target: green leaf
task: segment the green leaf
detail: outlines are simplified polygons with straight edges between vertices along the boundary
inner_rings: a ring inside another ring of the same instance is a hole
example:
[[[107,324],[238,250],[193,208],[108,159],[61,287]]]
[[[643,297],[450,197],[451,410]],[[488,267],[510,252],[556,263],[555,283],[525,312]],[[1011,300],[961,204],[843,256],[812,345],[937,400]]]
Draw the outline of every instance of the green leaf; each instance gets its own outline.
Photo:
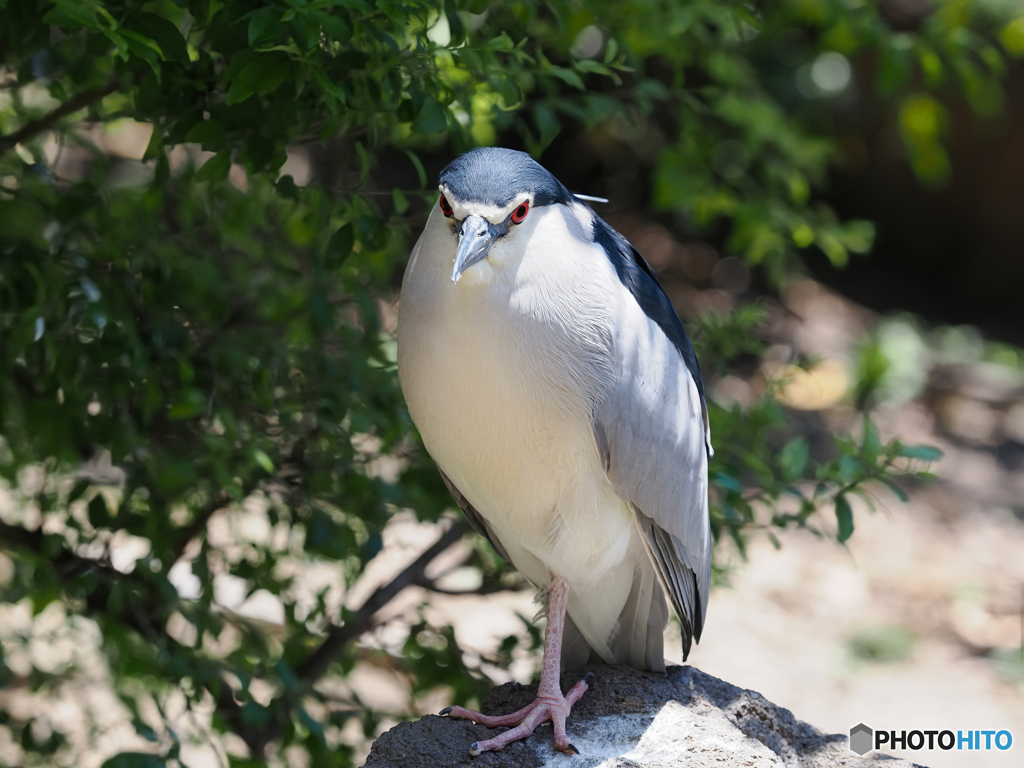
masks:
[[[253,12],[249,16],[249,22],[247,34],[248,43],[252,47],[257,47],[262,43],[268,42],[280,28],[281,10],[275,7],[266,7]]]
[[[501,108],[505,110],[515,110],[523,101],[522,93],[517,82],[512,77],[504,77],[501,81],[498,91],[501,98]]]
[[[154,729],[147,724],[138,717],[134,717],[132,720],[132,724],[137,734],[141,736],[149,742],[156,743],[160,740]]]
[[[329,269],[338,269],[351,255],[354,244],[354,229],[351,224],[346,224],[338,229],[331,237],[328,243],[325,254],[325,266]]]
[[[745,486],[738,480],[729,474],[722,472],[718,472],[713,474],[712,478],[714,483],[727,490],[737,493],[741,493],[745,490]]]
[[[853,512],[845,495],[838,495],[835,500],[835,511],[838,523],[837,540],[841,543],[846,542],[851,536],[854,530]]]
[[[253,452],[253,457],[260,466],[262,468],[269,474],[273,475],[275,471],[275,467],[274,464],[268,455],[263,451],[259,449],[255,449]]]
[[[97,20],[95,10],[84,4],[63,0],[56,3],[56,7],[47,12],[43,17],[42,21],[47,24],[53,24],[66,29],[78,26],[90,29],[99,29],[100,25]]]
[[[22,197],[11,200],[0,199],[0,242],[22,241],[34,243],[40,246],[45,242],[42,236],[42,229],[45,222],[45,215],[38,205]]]
[[[865,414],[863,421],[863,436],[862,449],[864,457],[867,463],[873,464],[882,451],[882,445],[878,433],[869,415]]]
[[[327,74],[318,68],[313,68],[312,73],[313,77],[317,84],[321,89],[323,93],[330,97],[329,105],[335,110],[337,102],[343,105],[347,103],[348,95],[344,88],[339,84],[334,82]]]
[[[127,29],[120,29],[116,35],[110,35],[111,39],[118,43],[118,38],[124,41],[129,51],[148,63],[159,82],[161,75],[160,63],[163,58],[163,53],[157,43],[150,38]]]
[[[427,176],[423,165],[420,159],[416,153],[408,149],[406,153],[415,168],[417,174],[418,184],[420,188],[426,188],[427,184]]]
[[[185,135],[185,141],[200,144],[205,151],[217,151],[223,148],[225,141],[225,133],[223,125],[219,121],[210,119],[200,122],[193,126]]]
[[[618,53],[618,42],[613,38],[609,38],[607,42],[604,58],[604,63],[607,65],[613,62]]]
[[[550,145],[561,129],[561,126],[553,110],[544,104],[538,104],[534,110],[534,114],[540,134],[540,148],[543,149]]]
[[[123,752],[108,759],[102,764],[101,768],[166,768],[166,764],[163,759],[156,755],[138,752]]]
[[[900,447],[899,455],[908,458],[917,459],[929,462],[933,462],[942,458],[943,452],[936,447],[923,445],[916,445],[910,446],[904,445]]]
[[[207,401],[200,390],[193,388],[189,388],[181,395],[179,400],[169,408],[167,418],[172,421],[190,419],[204,412],[207,405]]]
[[[575,62],[574,66],[581,72],[605,75],[610,75],[611,71],[603,65],[595,61],[588,59],[584,59]]]
[[[309,17],[317,22],[328,36],[336,42],[343,43],[348,42],[352,36],[352,28],[347,20],[339,15],[333,15],[316,9],[308,11]]]
[[[280,177],[275,184],[276,190],[282,197],[293,200],[297,199],[299,194],[299,189],[291,175],[287,174]]]
[[[498,36],[490,39],[487,43],[487,47],[493,50],[510,51],[516,47],[513,42],[506,32],[502,31]]]
[[[779,460],[783,476],[786,481],[791,483],[802,477],[809,459],[809,450],[807,441],[803,438],[795,438],[787,443],[781,451]]]
[[[144,160],[151,160],[159,158],[162,154],[164,135],[163,131],[154,126],[143,157]]]
[[[253,96],[256,91],[256,85],[250,81],[238,79],[234,81],[229,88],[226,97],[226,103],[230,105],[243,102]]]
[[[883,478],[882,481],[899,499],[902,503],[908,503],[910,499],[906,491],[890,478]]]
[[[448,124],[446,116],[443,110],[434,98],[428,97],[424,99],[423,106],[412,124],[412,131],[415,133],[423,133],[427,134],[440,132],[446,129]]]
[[[553,66],[546,70],[569,85],[581,91],[585,91],[586,87],[577,73],[571,70],[561,67]]]
[[[306,9],[301,12],[296,12],[294,16],[288,20],[288,26],[292,33],[292,40],[299,50],[308,51],[315,47],[320,38],[320,27],[310,15]]]
[[[308,214],[297,213],[288,219],[285,229],[291,242],[297,245],[303,246],[309,244],[314,238],[316,234],[315,221],[312,215]]]
[[[231,165],[231,154],[230,150],[225,150],[218,153],[200,168],[195,177],[197,182],[209,181],[213,182],[222,181],[227,178]]]
[[[444,0],[444,8],[449,27],[450,35],[449,46],[457,46],[465,39],[465,29],[456,5],[455,0]]]
[[[400,215],[405,213],[409,206],[409,202],[405,194],[401,189],[395,188],[392,193],[393,205],[396,212]]]
[[[130,15],[124,26],[152,40],[158,47],[160,52],[165,60],[189,64],[189,57],[186,41],[176,25],[167,19],[154,13],[137,12]]]
[[[255,94],[264,95],[271,93],[281,86],[293,73],[289,56],[281,51],[270,51],[257,54],[246,62],[234,77],[226,96],[226,103],[230,105],[243,102]]]

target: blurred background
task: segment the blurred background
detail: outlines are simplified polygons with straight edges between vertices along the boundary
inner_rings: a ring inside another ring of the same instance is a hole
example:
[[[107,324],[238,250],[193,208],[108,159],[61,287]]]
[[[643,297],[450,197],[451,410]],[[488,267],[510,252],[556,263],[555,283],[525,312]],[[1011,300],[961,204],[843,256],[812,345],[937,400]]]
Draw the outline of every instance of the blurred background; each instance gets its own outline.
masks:
[[[359,766],[375,736],[397,722],[458,703],[473,707],[493,684],[537,675],[541,635],[533,589],[463,524],[411,425],[396,382],[394,331],[405,260],[436,198],[436,175],[457,153],[481,144],[528,150],[574,192],[608,198],[592,207],[630,239],[653,266],[695,342],[707,388],[716,455],[710,471],[716,578],[705,633],[688,663],[764,696],[828,733],[864,722],[877,729],[1005,729],[1024,740],[1024,265],[1024,6],[1015,0],[787,0],[783,2],[416,2],[207,0],[0,2],[0,766]],[[1012,751],[898,753],[926,766],[1014,766]],[[669,659],[679,663],[678,628],[669,626]]]

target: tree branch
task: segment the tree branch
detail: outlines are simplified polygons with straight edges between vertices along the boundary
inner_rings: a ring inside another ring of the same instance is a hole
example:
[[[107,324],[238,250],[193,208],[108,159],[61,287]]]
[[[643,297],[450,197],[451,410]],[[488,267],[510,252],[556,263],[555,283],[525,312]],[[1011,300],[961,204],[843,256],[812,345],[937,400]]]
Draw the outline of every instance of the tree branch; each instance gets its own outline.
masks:
[[[28,549],[41,554],[44,547],[44,535],[38,530],[28,530],[19,526],[15,526],[0,522],[0,543],[5,542],[15,545],[19,547]]]
[[[449,596],[466,596],[470,595],[481,596],[509,591],[509,587],[502,585],[496,585],[482,586],[474,589],[458,590],[453,590],[447,589],[437,586],[434,580],[425,578],[421,578],[416,580],[413,584],[434,593]]]
[[[465,524],[459,521],[454,523],[424,552],[390,582],[377,588],[348,621],[341,625],[332,625],[325,640],[296,671],[299,677],[307,684],[312,684],[325,674],[331,663],[336,659],[347,644],[362,635],[372,627],[373,616],[407,586],[413,585],[422,579],[423,572],[433,559],[460,540],[466,532]]]
[[[376,613],[408,586],[414,585],[424,580],[423,573],[428,566],[438,555],[458,542],[469,530],[461,519],[456,521],[425,551],[388,583],[377,588],[344,625],[331,625],[325,639],[296,670],[298,678],[308,687],[312,685],[323,676],[347,645],[374,627],[373,619]],[[283,722],[290,709],[290,700],[283,695],[269,706],[279,713],[278,718],[260,733],[255,743],[247,741],[254,758],[262,758],[267,746],[279,735]]]
[[[5,543],[41,555],[50,554],[52,563],[69,574],[94,570],[105,577],[85,598],[86,613],[108,616],[108,620],[117,621],[137,632],[151,642],[160,642],[172,656],[187,650],[167,633],[165,622],[151,611],[140,611],[138,602],[130,601],[120,606],[114,615],[108,615],[112,584],[122,580],[143,587],[147,594],[149,585],[135,574],[125,574],[102,562],[74,554],[62,541],[59,551],[52,552],[46,536],[39,530],[30,530],[0,522],[0,550]],[[465,523],[460,520],[454,522],[432,545],[389,582],[377,588],[343,625],[331,625],[325,639],[295,671],[306,689],[323,676],[347,645],[372,628],[374,616],[406,587],[426,582],[424,571],[436,557],[459,541],[468,530]],[[209,689],[215,700],[217,711],[246,743],[254,757],[261,758],[269,743],[278,737],[285,718],[290,715],[291,696],[280,696],[269,708],[277,713],[277,720],[257,730],[243,721],[241,707],[229,685],[224,681],[216,690]],[[187,530],[197,535],[213,513],[224,505],[214,504],[215,499],[203,509]],[[149,607],[160,604],[159,597],[146,595],[143,600]]]
[[[106,85],[83,92],[59,106],[46,115],[27,124],[13,133],[6,136],[0,137],[0,156],[17,145],[52,127],[61,119],[86,107],[118,90],[122,82],[120,78],[113,78]]]

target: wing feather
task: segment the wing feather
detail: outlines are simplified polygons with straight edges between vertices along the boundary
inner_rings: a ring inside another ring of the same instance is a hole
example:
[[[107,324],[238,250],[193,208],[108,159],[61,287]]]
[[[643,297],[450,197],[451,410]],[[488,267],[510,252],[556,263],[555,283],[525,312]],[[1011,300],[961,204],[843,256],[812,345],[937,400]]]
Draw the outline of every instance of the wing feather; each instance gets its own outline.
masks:
[[[595,440],[610,478],[619,496],[630,505],[659,580],[682,624],[684,659],[694,638],[699,640],[704,625],[710,583],[711,543],[708,507],[707,469],[711,446],[703,388],[693,348],[663,289],[640,254],[618,233],[598,218],[597,241],[606,249],[625,289],[613,351],[616,375],[596,409],[594,421]]]

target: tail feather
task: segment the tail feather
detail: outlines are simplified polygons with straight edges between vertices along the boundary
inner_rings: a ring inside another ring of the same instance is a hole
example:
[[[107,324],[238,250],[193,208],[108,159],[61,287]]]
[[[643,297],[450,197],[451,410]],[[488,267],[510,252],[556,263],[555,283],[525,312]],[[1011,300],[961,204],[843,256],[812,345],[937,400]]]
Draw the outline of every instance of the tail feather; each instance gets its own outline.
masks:
[[[608,663],[625,664],[641,670],[665,671],[663,634],[668,622],[668,606],[654,566],[644,552],[640,550],[639,557],[633,558],[632,582],[628,594],[619,597],[622,602],[617,614],[613,612],[607,626],[591,626],[583,622],[585,617],[609,616],[608,611],[579,610],[575,620],[573,616],[574,603],[583,610],[589,605],[607,605],[608,599],[613,599],[607,589],[599,586],[588,590],[577,589],[570,593],[569,613],[566,618],[561,655],[563,668],[568,669],[598,658]]]
[[[665,671],[663,636],[668,620],[668,608],[656,574],[651,564],[642,560],[635,565],[632,587],[622,611],[610,644],[617,661],[642,670]]]
[[[564,671],[592,662],[596,655],[584,636],[575,623],[570,615],[566,615],[564,625],[561,652],[561,666]]]

